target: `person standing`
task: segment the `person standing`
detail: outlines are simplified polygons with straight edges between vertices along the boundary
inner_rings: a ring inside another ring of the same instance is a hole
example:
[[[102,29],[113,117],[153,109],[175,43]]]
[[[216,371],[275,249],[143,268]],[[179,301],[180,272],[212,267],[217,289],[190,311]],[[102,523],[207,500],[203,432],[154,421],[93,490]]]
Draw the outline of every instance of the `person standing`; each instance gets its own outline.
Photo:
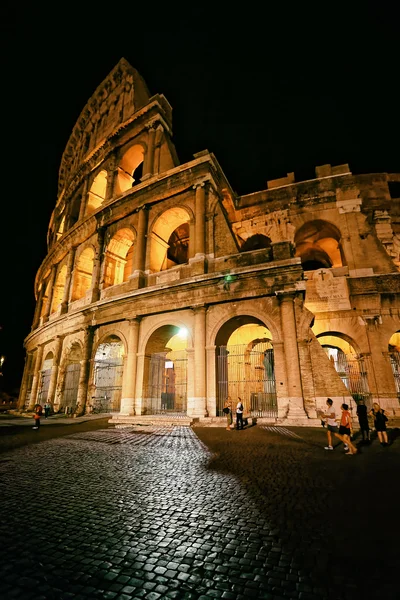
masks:
[[[327,408],[323,415],[323,419],[325,420],[327,427],[327,435],[328,445],[323,448],[326,450],[333,450],[332,439],[332,434],[336,434],[338,431],[336,420],[336,414],[335,410],[333,406],[333,401],[331,398],[327,398],[326,404]]]
[[[223,411],[226,416],[227,420],[227,424],[226,429],[231,432],[231,427],[233,419],[232,416],[232,400],[230,396],[228,396],[225,401]]]
[[[40,426],[40,419],[43,413],[43,410],[41,405],[40,404],[36,404],[35,406],[34,419],[34,424],[33,429],[35,430],[39,430]]]
[[[46,420],[49,417],[50,413],[50,411],[51,407],[49,402],[46,402],[44,405],[44,415]]]
[[[368,413],[367,408],[363,399],[360,399],[357,408],[357,415],[360,427],[360,430],[363,442],[370,442],[370,431],[368,419]]]
[[[389,445],[388,441],[388,437],[386,427],[386,422],[389,420],[385,414],[385,410],[381,408],[379,404],[375,402],[369,414],[374,417],[374,425],[380,442],[382,446],[387,446]]]
[[[236,428],[237,430],[242,429],[243,431],[243,413],[244,407],[240,397],[238,397],[238,401],[236,409]]]

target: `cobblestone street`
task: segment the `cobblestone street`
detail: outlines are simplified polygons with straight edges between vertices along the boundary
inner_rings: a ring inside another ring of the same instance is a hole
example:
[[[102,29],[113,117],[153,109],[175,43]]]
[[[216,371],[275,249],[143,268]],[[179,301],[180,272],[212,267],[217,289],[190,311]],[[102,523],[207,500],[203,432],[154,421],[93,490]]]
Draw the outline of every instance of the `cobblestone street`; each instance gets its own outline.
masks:
[[[399,445],[398,430],[392,430],[392,445],[383,449],[376,439],[357,456],[345,457],[341,443],[331,452],[324,452],[325,430],[258,426],[239,432],[219,428],[155,427],[83,431],[10,450],[0,454],[1,524],[0,598],[5,599],[108,599],[129,600],[133,598],[241,599],[246,598],[317,600],[398,599],[397,575],[400,565],[397,548],[400,535],[398,500]]]

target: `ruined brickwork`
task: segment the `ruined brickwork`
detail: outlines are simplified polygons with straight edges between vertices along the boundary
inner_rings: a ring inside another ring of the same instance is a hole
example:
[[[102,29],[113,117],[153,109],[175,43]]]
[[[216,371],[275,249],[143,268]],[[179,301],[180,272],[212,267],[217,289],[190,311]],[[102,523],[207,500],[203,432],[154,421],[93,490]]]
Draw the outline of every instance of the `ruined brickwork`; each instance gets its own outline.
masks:
[[[390,414],[400,414],[400,174],[352,174],[348,165],[316,167],[316,179],[296,183],[294,173],[267,183],[265,190],[240,197],[234,193],[214,155],[204,149],[185,164],[180,164],[172,140],[172,109],[163,95],[151,96],[141,77],[123,58],[90,98],[71,135],[61,161],[58,196],[48,229],[48,252],[35,279],[36,307],[31,334],[25,340],[26,362],[19,400],[21,409],[32,409],[36,402],[50,402],[54,410],[80,415],[92,411],[111,413],[116,424],[151,415],[167,415],[214,420],[221,415],[225,397],[242,398],[247,415],[275,422],[309,424],[319,422],[318,413],[329,395],[336,405],[379,402]]]

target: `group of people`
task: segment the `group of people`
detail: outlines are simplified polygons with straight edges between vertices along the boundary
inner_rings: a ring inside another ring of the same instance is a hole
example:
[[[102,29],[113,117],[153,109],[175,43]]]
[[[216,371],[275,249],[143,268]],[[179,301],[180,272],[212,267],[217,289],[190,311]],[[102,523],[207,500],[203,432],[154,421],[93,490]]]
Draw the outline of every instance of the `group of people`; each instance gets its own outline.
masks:
[[[344,402],[341,406],[341,415],[340,422],[338,427],[336,419],[336,412],[333,406],[333,400],[329,397],[326,402],[327,408],[322,417],[323,424],[327,426],[327,434],[328,444],[324,450],[333,450],[332,434],[343,442],[347,455],[357,455],[358,449],[352,442],[353,431],[352,420],[348,405]],[[357,407],[357,412],[362,440],[367,443],[370,439],[370,430],[368,418],[371,415],[374,419],[374,426],[380,442],[382,446],[388,446],[388,438],[386,426],[388,419],[384,411],[378,403],[373,403],[372,409],[368,412],[367,408],[363,400],[360,401]]]
[[[229,395],[226,399],[224,406],[223,411],[226,416],[227,420],[227,425],[226,429],[231,432],[231,426],[233,422],[233,413],[232,415],[233,407],[233,401]],[[236,430],[243,430],[243,418],[244,406],[240,397],[238,397],[238,401],[236,407]]]
[[[34,410],[34,424],[33,429],[35,430],[39,430],[40,426],[40,420],[43,415],[43,409],[42,405],[38,403],[38,404],[35,405]],[[51,405],[47,401],[44,405],[44,415],[46,419],[47,419],[50,414],[51,410]]]

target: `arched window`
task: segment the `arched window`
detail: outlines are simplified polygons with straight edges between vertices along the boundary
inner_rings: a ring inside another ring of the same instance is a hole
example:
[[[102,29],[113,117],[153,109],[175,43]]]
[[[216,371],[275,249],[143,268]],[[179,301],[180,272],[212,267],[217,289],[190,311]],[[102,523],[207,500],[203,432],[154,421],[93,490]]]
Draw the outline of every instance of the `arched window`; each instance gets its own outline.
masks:
[[[100,207],[106,196],[107,180],[107,173],[104,169],[98,173],[94,179],[88,194],[88,200],[86,210],[86,215],[90,215],[94,212]]]
[[[133,256],[133,232],[127,228],[123,228],[115,234],[108,244],[105,256],[104,279],[104,288],[120,284],[128,280],[128,276],[132,274]]]
[[[142,145],[135,145],[130,147],[124,155],[118,167],[117,188],[117,194],[121,194],[139,183],[142,176],[143,163],[144,157],[144,151]]]
[[[72,294],[72,302],[85,296],[86,293],[90,290],[92,282],[92,278],[94,259],[94,250],[91,248],[87,248],[77,257],[74,272],[74,278]]]
[[[168,269],[179,264],[184,264],[188,262],[189,248],[189,215],[185,209],[180,207],[168,209],[157,220],[154,225],[150,239],[151,240],[150,255],[150,267],[152,272],[156,272]]]
[[[271,242],[270,238],[262,234],[256,234],[249,237],[243,244],[240,251],[244,252],[263,249],[269,249],[271,246]]]
[[[304,270],[309,271],[324,268],[341,267],[344,263],[340,242],[341,236],[340,232],[336,226],[323,220],[315,220],[304,224],[297,232],[295,236],[296,252],[296,256],[301,257],[302,265]]]

